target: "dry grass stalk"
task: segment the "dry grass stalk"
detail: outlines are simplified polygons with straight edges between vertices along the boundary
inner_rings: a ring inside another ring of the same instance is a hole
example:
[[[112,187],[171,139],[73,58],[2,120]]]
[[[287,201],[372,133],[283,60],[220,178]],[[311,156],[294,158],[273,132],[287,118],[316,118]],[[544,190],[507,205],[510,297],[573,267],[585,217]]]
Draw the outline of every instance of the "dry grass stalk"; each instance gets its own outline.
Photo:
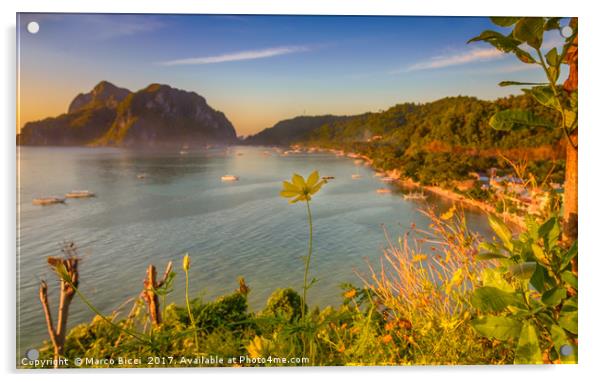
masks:
[[[54,352],[55,368],[57,368],[59,360],[63,353],[67,329],[67,323],[70,305],[75,294],[75,290],[79,281],[77,249],[73,243],[66,243],[62,249],[64,257],[48,257],[47,262],[51,267],[60,277],[60,292],[57,323],[55,327],[52,317],[48,297],[48,288],[47,284],[43,279],[40,283],[39,292],[39,297],[44,311],[47,328],[53,347]]]

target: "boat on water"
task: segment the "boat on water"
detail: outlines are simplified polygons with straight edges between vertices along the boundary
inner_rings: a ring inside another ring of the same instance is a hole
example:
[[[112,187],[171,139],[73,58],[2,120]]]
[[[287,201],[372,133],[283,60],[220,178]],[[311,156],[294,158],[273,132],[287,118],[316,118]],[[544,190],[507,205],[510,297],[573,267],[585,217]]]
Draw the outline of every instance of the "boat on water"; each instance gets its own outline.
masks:
[[[187,155],[188,153],[188,151],[186,150],[180,150],[180,155]]]
[[[377,193],[382,194],[387,194],[393,192],[390,189],[386,188],[380,188],[376,190]]]
[[[34,198],[32,204],[34,205],[45,206],[55,204],[62,204],[66,203],[64,198],[50,197],[45,197],[43,198]]]
[[[239,179],[239,177],[234,175],[225,175],[221,177],[222,182],[223,181],[227,181],[229,182],[234,181],[238,181]]]
[[[147,175],[146,173],[141,173],[137,175],[137,178],[140,179],[144,179],[148,176]]]
[[[326,180],[332,180],[336,178],[333,176],[322,176],[321,179]]]
[[[384,174],[380,172],[375,172],[373,176],[376,177],[382,177],[386,176]]]
[[[426,195],[422,192],[409,192],[411,193],[404,194],[403,197],[404,199],[409,200],[422,200],[426,199]]]
[[[66,199],[67,198],[86,198],[95,197],[95,193],[92,192],[87,190],[75,190],[65,194]]]
[[[383,176],[382,178],[381,176],[381,181],[386,183],[390,183],[395,182],[396,179],[395,178]]]
[[[356,165],[360,165],[364,163],[364,161],[360,159],[356,159],[355,161],[354,159],[354,164]]]
[[[352,174],[351,178],[354,179],[360,179],[362,176],[359,174]]]

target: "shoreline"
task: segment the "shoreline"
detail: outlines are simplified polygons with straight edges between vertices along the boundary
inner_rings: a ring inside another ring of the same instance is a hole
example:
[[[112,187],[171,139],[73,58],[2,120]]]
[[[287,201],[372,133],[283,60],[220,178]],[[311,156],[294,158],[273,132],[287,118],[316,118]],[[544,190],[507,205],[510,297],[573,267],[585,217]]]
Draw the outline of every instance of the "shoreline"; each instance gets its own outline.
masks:
[[[496,211],[494,206],[489,203],[469,198],[452,190],[437,186],[425,186],[418,182],[406,177],[402,177],[399,169],[385,171],[373,165],[373,159],[365,155],[328,148],[317,148],[317,149],[336,154],[344,153],[345,157],[352,159],[362,159],[373,171],[382,173],[396,180],[392,183],[399,187],[412,188],[420,188],[434,195],[474,208],[476,208],[488,214],[493,214],[505,222],[510,223],[522,229],[526,228],[524,218],[516,214],[504,213],[500,213]],[[309,147],[303,147],[306,149],[312,149]]]

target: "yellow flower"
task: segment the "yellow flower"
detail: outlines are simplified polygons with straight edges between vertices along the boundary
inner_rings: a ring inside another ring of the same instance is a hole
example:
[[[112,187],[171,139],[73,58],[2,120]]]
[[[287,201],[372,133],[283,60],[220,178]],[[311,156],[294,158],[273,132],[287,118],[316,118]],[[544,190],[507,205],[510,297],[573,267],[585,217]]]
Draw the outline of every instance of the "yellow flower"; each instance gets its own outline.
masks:
[[[352,298],[356,296],[356,290],[354,289],[350,289],[350,290],[344,293],[344,297],[347,298]]]
[[[285,181],[283,183],[283,187],[279,195],[284,198],[290,198],[289,203],[295,203],[299,201],[307,201],[311,200],[311,196],[317,193],[326,181],[320,179],[318,171],[314,171],[308,176],[306,181],[301,175],[295,174],[292,177],[291,182]]]
[[[189,253],[186,253],[183,259],[183,261],[182,266],[184,271],[187,272],[190,268],[190,258],[188,254]]]

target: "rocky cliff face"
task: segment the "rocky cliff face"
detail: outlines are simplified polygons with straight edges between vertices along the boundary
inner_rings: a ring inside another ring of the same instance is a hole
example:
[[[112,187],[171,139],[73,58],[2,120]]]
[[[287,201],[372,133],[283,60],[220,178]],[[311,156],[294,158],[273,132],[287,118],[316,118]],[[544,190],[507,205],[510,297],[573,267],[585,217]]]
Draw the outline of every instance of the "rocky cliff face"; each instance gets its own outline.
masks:
[[[97,142],[103,145],[122,145],[126,146],[141,145],[159,146],[183,143],[190,145],[210,143],[236,143],[235,129],[223,113],[214,110],[207,104],[205,99],[196,93],[176,89],[166,85],[152,84],[146,88],[130,95],[118,105],[117,115],[107,134]]]
[[[132,92],[127,89],[118,87],[106,81],[102,81],[95,86],[91,92],[87,93],[81,93],[75,97],[69,106],[68,113],[73,113],[86,108],[92,108],[105,106],[111,109],[116,109],[119,103]]]
[[[191,146],[208,144],[228,144],[237,142],[235,129],[224,114],[211,108],[203,97],[193,92],[189,92],[173,88],[167,85],[154,84],[134,93],[102,80],[91,92],[77,95],[69,107],[68,113],[53,118],[27,123],[18,137],[18,143],[25,145],[103,145],[137,147],[157,147],[186,144]]]

